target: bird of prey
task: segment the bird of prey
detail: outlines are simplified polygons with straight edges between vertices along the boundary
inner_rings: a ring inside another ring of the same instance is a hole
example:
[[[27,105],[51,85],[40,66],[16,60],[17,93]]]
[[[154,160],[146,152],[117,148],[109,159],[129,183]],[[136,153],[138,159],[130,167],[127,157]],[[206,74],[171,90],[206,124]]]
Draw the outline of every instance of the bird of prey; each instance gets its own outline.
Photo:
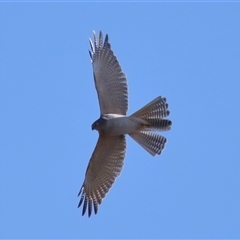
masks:
[[[166,138],[156,133],[156,131],[170,130],[172,122],[169,119],[163,119],[169,115],[168,105],[165,98],[159,96],[136,112],[129,116],[126,115],[128,107],[128,93],[127,80],[116,57],[113,52],[107,34],[104,40],[101,30],[98,39],[95,32],[93,32],[93,41],[89,38],[91,51],[89,51],[93,69],[93,75],[98,97],[100,108],[100,118],[92,124],[92,130],[97,130],[99,134],[98,141],[88,164],[84,181],[77,196],[81,195],[78,207],[83,204],[82,214],[83,216],[88,208],[88,215],[90,218],[93,208],[96,215],[98,207],[120,173],[122,169],[125,155],[126,145],[125,135],[128,134],[130,136],[152,155],[161,154],[166,142]]]

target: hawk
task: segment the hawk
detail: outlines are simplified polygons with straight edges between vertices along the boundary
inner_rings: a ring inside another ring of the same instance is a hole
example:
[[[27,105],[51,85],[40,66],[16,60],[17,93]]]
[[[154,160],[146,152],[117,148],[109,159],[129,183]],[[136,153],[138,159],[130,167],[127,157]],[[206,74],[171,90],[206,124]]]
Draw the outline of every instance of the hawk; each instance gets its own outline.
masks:
[[[99,134],[98,141],[88,164],[84,181],[77,196],[81,195],[78,207],[83,204],[82,214],[83,216],[88,208],[88,215],[90,218],[93,208],[96,215],[98,207],[120,173],[123,167],[126,148],[126,142],[125,135],[127,134],[137,142],[147,151],[154,156],[161,153],[166,143],[166,138],[156,133],[156,131],[170,130],[172,124],[170,120],[164,118],[169,115],[168,105],[165,98],[159,96],[136,112],[127,117],[128,101],[128,93],[127,80],[116,57],[113,52],[107,34],[104,40],[101,30],[98,38],[93,30],[93,41],[89,38],[91,51],[89,51],[93,69],[93,75],[98,97],[100,108],[100,117],[92,125],[92,130],[97,130]]]

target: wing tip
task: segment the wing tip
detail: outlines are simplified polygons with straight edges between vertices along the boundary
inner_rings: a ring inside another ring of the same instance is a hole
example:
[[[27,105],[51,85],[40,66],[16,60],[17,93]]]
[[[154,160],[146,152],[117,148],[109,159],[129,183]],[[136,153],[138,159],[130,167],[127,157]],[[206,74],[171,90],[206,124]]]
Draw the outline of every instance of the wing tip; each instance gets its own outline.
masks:
[[[93,36],[94,42],[96,47],[102,47],[104,44],[109,42],[109,36],[107,33],[105,36],[104,43],[103,40],[103,33],[101,29],[99,32],[99,38],[97,38],[97,35],[95,30],[93,30]],[[94,46],[94,45],[91,39],[89,38],[90,43],[92,50],[92,52],[94,52],[92,46]]]
[[[94,213],[97,214],[98,210],[98,205],[97,201],[93,199],[93,201],[90,197],[89,198],[86,194],[83,187],[82,186],[78,194],[79,197],[81,195],[80,201],[79,202],[77,208],[80,208],[83,203],[82,214],[83,217],[87,211],[88,213],[88,217],[90,217],[91,216],[93,211],[92,212],[92,208],[93,206]]]

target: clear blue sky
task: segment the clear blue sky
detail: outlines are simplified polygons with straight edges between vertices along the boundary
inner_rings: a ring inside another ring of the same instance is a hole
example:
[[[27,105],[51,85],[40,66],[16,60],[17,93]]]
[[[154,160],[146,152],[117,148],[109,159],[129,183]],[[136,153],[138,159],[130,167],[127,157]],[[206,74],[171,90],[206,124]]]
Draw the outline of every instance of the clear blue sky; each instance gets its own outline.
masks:
[[[5,238],[240,238],[240,43],[240,3],[0,3],[0,165],[0,237]],[[99,109],[88,51],[89,47],[88,38],[92,36],[92,30],[102,30],[104,34],[108,33],[111,45],[128,79],[129,91],[129,113],[132,113],[159,95],[166,97],[169,104],[170,116],[173,126],[171,131],[162,133],[169,140],[161,156],[153,157],[129,137],[127,137],[127,152],[123,171],[99,208],[98,214],[91,217],[81,216],[81,209],[77,209],[78,201],[77,194],[84,178],[86,168],[99,134],[91,129],[91,125],[99,116]]]

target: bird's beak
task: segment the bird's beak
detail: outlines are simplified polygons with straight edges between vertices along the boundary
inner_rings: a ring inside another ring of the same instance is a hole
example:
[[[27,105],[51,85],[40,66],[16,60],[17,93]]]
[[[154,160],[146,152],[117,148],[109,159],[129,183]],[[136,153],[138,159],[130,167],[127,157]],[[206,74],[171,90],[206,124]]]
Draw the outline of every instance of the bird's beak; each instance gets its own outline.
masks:
[[[92,129],[93,131],[94,129],[93,123],[91,127]]]

